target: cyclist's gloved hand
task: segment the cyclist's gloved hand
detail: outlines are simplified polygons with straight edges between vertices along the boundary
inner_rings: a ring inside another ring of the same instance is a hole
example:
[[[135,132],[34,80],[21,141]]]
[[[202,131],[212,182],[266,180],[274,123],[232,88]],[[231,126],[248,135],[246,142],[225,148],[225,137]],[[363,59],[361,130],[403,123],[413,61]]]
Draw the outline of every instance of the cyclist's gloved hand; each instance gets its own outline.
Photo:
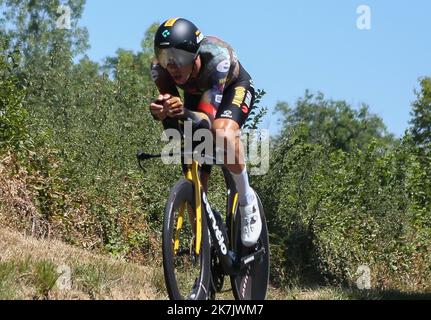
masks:
[[[168,95],[164,95],[164,101],[163,105],[167,110],[167,116],[168,116],[172,118],[178,118],[183,116],[184,112],[184,107],[183,103],[179,97]]]
[[[167,117],[167,109],[164,105],[164,102],[165,100],[163,95],[159,95],[153,103],[151,103],[150,107],[150,111],[153,117],[158,120],[162,121],[163,120]]]

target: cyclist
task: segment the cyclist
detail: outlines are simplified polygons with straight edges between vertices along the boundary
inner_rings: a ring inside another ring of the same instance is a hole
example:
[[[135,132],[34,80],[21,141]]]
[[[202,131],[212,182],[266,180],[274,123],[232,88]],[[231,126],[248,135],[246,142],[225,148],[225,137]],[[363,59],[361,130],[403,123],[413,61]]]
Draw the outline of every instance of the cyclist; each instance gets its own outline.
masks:
[[[219,38],[211,36],[204,36],[192,22],[182,18],[174,18],[166,21],[160,26],[155,35],[154,46],[156,56],[151,66],[151,74],[160,94],[150,106],[151,113],[154,118],[163,122],[164,128],[176,128],[177,120],[183,116],[185,108],[192,118],[210,122],[210,127],[216,141],[223,141],[227,154],[235,154],[235,164],[227,164],[225,158],[225,165],[231,173],[236,184],[241,218],[241,235],[242,243],[248,247],[253,246],[259,238],[262,226],[257,199],[255,194],[249,183],[244,159],[243,148],[238,132],[245,122],[253,106],[255,92],[250,75],[246,71],[239,62],[235,53],[231,46]],[[206,191],[211,166],[204,165],[201,180]],[[178,88],[184,90],[184,101],[181,99]]]

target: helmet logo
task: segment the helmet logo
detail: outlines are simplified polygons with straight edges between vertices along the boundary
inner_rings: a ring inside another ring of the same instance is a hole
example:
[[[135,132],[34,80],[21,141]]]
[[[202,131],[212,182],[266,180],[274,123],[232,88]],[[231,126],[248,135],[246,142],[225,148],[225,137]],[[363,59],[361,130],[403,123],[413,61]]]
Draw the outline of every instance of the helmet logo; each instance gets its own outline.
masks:
[[[173,18],[168,20],[167,20],[164,26],[167,27],[172,27],[175,23],[176,21],[180,19],[181,18]]]
[[[162,36],[165,38],[167,38],[170,34],[169,30],[167,29],[163,31]]]

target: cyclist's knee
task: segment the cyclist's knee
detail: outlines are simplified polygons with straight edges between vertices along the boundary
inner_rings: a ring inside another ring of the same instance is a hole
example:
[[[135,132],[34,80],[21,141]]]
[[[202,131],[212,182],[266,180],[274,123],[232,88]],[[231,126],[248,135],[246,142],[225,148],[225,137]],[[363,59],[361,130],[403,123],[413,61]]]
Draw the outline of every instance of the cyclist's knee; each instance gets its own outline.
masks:
[[[213,123],[212,128],[213,134],[216,140],[216,142],[220,142],[224,141],[229,142],[234,141],[239,136],[240,130],[239,126],[235,121],[227,119],[216,119]]]

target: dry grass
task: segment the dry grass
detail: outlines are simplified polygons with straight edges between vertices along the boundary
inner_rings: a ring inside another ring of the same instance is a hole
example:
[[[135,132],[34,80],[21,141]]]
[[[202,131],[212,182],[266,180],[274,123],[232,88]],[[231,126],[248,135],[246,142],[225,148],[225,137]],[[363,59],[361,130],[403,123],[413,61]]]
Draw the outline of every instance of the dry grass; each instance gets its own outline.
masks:
[[[7,229],[0,229],[0,299],[83,299],[144,300],[165,299],[164,286],[159,285],[163,282],[163,273],[158,272],[159,268],[145,266],[129,263],[93,253],[70,246],[55,240],[38,240],[34,238],[25,236]],[[59,266],[69,266],[71,273],[71,290],[60,289],[56,282],[61,274],[57,271]]]
[[[68,245],[56,240],[39,240],[35,238],[26,236],[3,227],[0,231],[0,300],[13,299],[37,299],[86,300],[90,299],[105,300],[159,300],[167,298],[162,267],[159,261],[150,266],[143,266],[123,261]],[[272,300],[339,300],[362,299],[431,299],[431,294],[404,293],[400,292],[363,291],[334,287],[296,288],[285,289],[269,287],[267,299]],[[61,289],[60,266],[68,266],[70,270],[71,289]],[[229,278],[225,278],[224,292],[217,295],[217,299],[226,300],[233,300]]]
[[[142,266],[122,261],[67,245],[57,240],[41,240],[26,236],[8,229],[0,229],[0,299],[75,299],[84,300],[88,299],[109,300],[153,300],[167,299],[162,268],[159,261],[152,266]],[[270,287],[267,298],[271,300],[291,300],[344,299],[349,298],[334,289],[324,288],[313,290],[301,290],[297,289],[286,291]],[[56,281],[61,274],[57,272],[57,268],[65,265],[71,268],[71,290],[60,289]],[[229,278],[225,278],[224,293],[217,294],[217,299],[233,300]]]

